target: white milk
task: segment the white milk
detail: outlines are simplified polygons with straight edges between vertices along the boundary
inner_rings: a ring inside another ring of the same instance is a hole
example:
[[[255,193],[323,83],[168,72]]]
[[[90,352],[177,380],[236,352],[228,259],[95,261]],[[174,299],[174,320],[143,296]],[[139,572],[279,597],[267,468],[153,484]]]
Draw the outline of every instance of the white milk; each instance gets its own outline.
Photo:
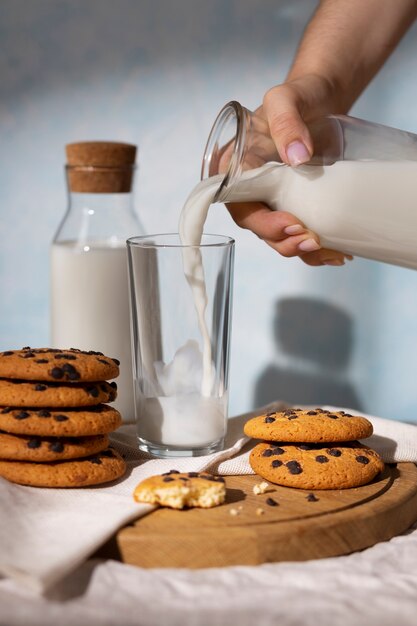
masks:
[[[130,336],[129,301],[126,250],[125,246],[111,247],[99,244],[82,246],[71,241],[52,245],[51,256],[52,306],[52,342],[54,346],[100,351],[106,355],[120,360],[121,364],[120,376],[117,380],[118,390],[118,397],[114,405],[121,413],[124,419],[133,419],[134,413],[132,367]]]
[[[302,166],[295,168],[270,163],[256,170],[245,172],[226,200],[233,202],[260,200],[268,204],[272,209],[290,212],[296,216],[309,228],[319,235],[322,246],[358,256],[417,269],[417,161],[340,161],[328,166]],[[206,211],[206,207],[200,207],[201,220]]]

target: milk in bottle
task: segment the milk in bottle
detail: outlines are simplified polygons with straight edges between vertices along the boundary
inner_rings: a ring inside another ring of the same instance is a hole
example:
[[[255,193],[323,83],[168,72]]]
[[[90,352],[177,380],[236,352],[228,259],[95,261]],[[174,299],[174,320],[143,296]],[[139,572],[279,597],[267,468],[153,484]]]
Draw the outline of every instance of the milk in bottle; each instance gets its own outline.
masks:
[[[132,145],[107,142],[85,142],[67,145],[67,174],[69,190],[69,207],[54,239],[51,250],[51,336],[53,347],[99,351],[120,361],[120,375],[117,380],[118,396],[115,405],[126,421],[134,418],[132,363],[131,354],[127,262],[125,241],[130,236],[144,233],[132,204],[132,187],[135,165],[136,147]]]

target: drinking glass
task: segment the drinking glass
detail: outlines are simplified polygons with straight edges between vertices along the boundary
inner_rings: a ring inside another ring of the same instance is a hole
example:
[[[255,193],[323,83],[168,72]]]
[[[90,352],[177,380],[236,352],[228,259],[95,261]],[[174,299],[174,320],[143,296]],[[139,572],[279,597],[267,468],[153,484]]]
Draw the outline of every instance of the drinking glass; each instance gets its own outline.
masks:
[[[200,245],[182,245],[178,234],[158,234],[131,238],[127,241],[131,310],[132,345],[136,419],[139,448],[158,457],[196,456],[208,454],[222,449],[227,425],[229,352],[231,323],[234,240],[228,237],[204,234]]]

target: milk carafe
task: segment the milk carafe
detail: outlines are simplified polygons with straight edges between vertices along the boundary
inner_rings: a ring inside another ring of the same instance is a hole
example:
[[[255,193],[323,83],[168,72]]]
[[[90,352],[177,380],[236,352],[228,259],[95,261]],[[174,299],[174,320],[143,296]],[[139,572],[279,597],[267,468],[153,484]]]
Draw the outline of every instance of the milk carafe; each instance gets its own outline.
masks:
[[[314,156],[308,164],[293,168],[282,163],[269,132],[268,124],[263,118],[249,111],[236,102],[230,102],[220,112],[210,133],[203,160],[202,179],[210,178],[216,186],[215,201],[224,202],[262,201],[272,209],[289,211],[319,235],[322,246],[349,254],[417,269],[417,135],[342,115],[329,115],[309,124],[314,144]]]
[[[144,233],[133,207],[132,198],[132,186],[135,169],[136,146],[128,144],[105,142],[84,142],[67,145],[66,150],[68,163],[66,168],[69,197],[68,209],[53,241],[51,252],[51,339],[54,347],[100,351],[109,356],[120,360],[120,376],[117,380],[118,388],[118,398],[115,404],[125,420],[134,418],[133,389],[126,248],[126,238]]]

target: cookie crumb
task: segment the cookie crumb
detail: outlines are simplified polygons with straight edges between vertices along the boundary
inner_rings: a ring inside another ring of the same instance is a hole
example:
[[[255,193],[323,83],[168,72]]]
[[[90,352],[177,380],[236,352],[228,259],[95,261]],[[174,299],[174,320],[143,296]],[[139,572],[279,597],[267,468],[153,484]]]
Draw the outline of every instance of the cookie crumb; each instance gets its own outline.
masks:
[[[270,486],[268,482],[264,481],[263,482],[255,484],[253,487],[253,492],[255,495],[259,495],[264,493],[268,490],[269,486]]]
[[[259,506],[256,510],[256,515],[259,516],[260,516],[264,515],[265,511],[260,507]]]
[[[240,511],[234,508],[232,508],[231,510],[230,508],[229,514],[232,516],[238,516],[240,513]]]

